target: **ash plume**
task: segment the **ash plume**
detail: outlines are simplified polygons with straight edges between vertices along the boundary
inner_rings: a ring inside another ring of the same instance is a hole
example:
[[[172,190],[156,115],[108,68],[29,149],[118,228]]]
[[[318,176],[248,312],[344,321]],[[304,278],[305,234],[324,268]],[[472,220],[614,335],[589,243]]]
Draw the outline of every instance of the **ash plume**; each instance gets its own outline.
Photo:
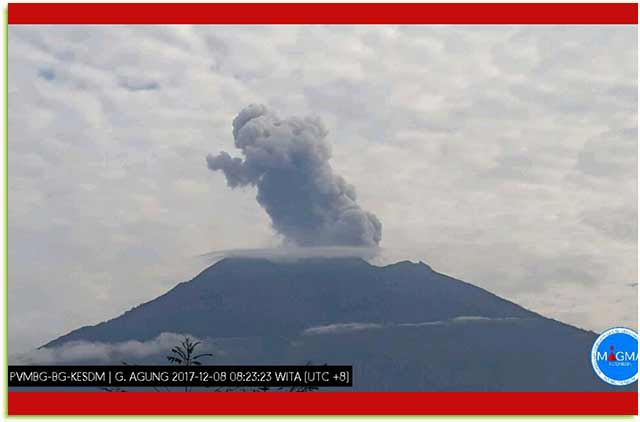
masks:
[[[275,230],[283,236],[287,242],[300,246],[377,246],[381,239],[381,223],[375,215],[362,209],[357,203],[355,188],[334,172],[329,162],[331,155],[330,145],[325,139],[327,131],[319,119],[309,117],[280,119],[261,105],[250,105],[241,111],[233,121],[233,135],[235,144],[245,158],[232,157],[224,151],[216,156],[208,155],[206,160],[209,170],[223,172],[230,188],[251,185],[257,187],[257,201],[269,215]]]

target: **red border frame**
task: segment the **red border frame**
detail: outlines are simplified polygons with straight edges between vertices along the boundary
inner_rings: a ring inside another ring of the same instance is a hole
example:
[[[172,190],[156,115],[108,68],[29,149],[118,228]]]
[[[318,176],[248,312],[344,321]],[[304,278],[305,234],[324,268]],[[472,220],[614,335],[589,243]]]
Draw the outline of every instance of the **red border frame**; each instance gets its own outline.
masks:
[[[10,3],[8,7],[8,24],[15,24],[638,24],[638,3],[409,3],[196,3],[90,3]]]
[[[604,393],[504,392],[496,393],[482,392],[460,393],[368,392],[260,393],[222,393],[206,392],[176,393],[154,392],[149,393],[135,392],[122,393],[88,392],[9,392],[8,414],[11,415],[240,415],[470,415],[636,415],[638,411],[638,394],[633,392],[618,392]]]
[[[194,415],[221,414],[228,415],[309,415],[314,414],[339,415],[475,415],[638,415],[638,394],[633,392],[593,393],[514,392],[492,393],[383,393],[337,392],[297,393],[142,393],[111,394],[103,392],[8,392],[8,415]],[[572,4],[551,3],[482,4],[449,3],[411,4],[359,3],[238,4],[104,3],[100,4],[62,3],[12,3],[7,7],[9,24],[336,24],[638,24],[638,3]]]

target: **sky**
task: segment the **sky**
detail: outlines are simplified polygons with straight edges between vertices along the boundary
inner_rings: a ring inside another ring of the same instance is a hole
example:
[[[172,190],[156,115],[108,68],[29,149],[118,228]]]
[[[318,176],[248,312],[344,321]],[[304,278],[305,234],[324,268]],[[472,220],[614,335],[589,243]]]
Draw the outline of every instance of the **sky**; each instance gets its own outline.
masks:
[[[262,104],[282,119],[310,116],[323,121],[333,170],[356,188],[359,207],[375,214],[382,224],[381,254],[373,261],[380,265],[406,259],[425,262],[438,271],[472,283],[546,316],[597,332],[616,325],[637,326],[637,27],[631,26],[175,26],[10,26],[8,43],[9,353],[27,351],[75,328],[109,319],[188,280],[212,263],[209,251],[272,248],[283,242],[257,201],[255,186],[228,188],[223,173],[209,171],[204,157],[224,151],[238,157],[231,128],[234,117],[249,104]]]

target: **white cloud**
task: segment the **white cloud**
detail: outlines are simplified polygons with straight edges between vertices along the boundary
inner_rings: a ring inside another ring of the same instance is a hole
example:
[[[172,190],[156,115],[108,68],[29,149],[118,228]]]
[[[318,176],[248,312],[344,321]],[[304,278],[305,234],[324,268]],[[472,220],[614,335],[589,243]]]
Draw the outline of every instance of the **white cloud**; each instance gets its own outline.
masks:
[[[418,327],[435,326],[457,324],[466,324],[488,322],[505,322],[519,320],[523,320],[523,318],[513,317],[508,317],[496,318],[477,316],[459,316],[451,319],[431,321],[387,324],[364,322],[337,323],[325,325],[310,327],[303,331],[301,335],[325,335],[349,333],[351,332],[375,330],[386,328],[405,327]]]
[[[288,261],[309,258],[361,258],[366,260],[370,260],[376,257],[380,252],[380,248],[374,247],[340,247],[336,246],[322,247],[302,247],[281,246],[272,248],[242,249],[215,251],[205,254],[202,256],[216,262],[218,259],[238,257],[260,259],[266,259],[274,261]]]
[[[136,360],[164,354],[168,355],[173,347],[180,344],[187,337],[195,342],[200,340],[187,334],[162,333],[150,341],[130,341],[115,343],[110,343],[79,341],[69,342],[57,347],[41,348],[24,353],[9,356],[9,362],[13,365],[37,365],[70,364],[81,364],[85,362],[96,363],[119,363],[123,361],[130,364],[135,364]],[[206,344],[209,354],[211,345]]]
[[[303,331],[303,335],[339,334],[356,331],[372,330],[384,328],[383,324],[373,323],[360,323],[354,322],[352,323],[338,323],[326,325],[310,327]]]

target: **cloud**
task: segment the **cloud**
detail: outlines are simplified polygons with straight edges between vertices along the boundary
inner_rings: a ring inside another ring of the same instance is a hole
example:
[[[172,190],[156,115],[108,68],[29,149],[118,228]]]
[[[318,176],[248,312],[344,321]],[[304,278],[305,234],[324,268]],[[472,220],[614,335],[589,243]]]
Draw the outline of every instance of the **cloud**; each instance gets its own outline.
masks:
[[[339,334],[356,331],[371,330],[379,329],[383,328],[383,325],[375,323],[357,323],[339,323],[327,325],[320,326],[316,326],[308,328],[303,331],[303,335],[312,335],[335,334]]]
[[[592,209],[582,214],[582,222],[596,230],[607,237],[621,242],[632,243],[637,242],[638,235],[636,217],[637,219],[637,207],[623,206],[616,207],[604,206],[605,207]]]
[[[377,330],[385,328],[408,327],[419,327],[434,326],[456,324],[464,324],[488,322],[505,322],[518,320],[522,320],[525,318],[511,317],[496,318],[477,316],[459,316],[452,319],[410,323],[404,323],[386,324],[362,322],[340,323],[310,327],[303,331],[301,335],[323,335],[340,334],[359,331]]]
[[[233,158],[224,151],[217,156],[207,155],[207,164],[210,170],[223,172],[230,187],[253,185],[258,189],[257,200],[269,215],[276,231],[284,236],[287,241],[300,246],[376,246],[380,243],[382,225],[375,215],[360,208],[356,201],[355,187],[347,183],[342,176],[335,174],[329,162],[331,155],[330,146],[325,140],[328,131],[318,118],[300,118],[280,119],[261,105],[250,105],[241,111],[233,121],[233,135],[236,147],[242,151],[245,159]]]
[[[124,80],[122,82],[122,86],[127,89],[131,91],[148,91],[160,89],[160,85],[154,81],[136,81]]]
[[[242,249],[215,251],[202,255],[204,257],[210,260],[216,260],[226,258],[245,258],[266,259],[274,261],[288,261],[309,258],[361,258],[367,260],[375,258],[380,253],[380,248],[374,247],[341,247],[337,246],[329,247],[303,247],[281,246],[282,247],[254,249]]]
[[[48,365],[71,364],[80,364],[84,362],[117,363],[124,361],[133,364],[138,359],[143,359],[153,356],[170,354],[171,349],[188,337],[195,341],[200,340],[187,334],[162,333],[157,337],[148,341],[130,341],[115,343],[109,343],[78,341],[68,342],[60,346],[48,348],[44,347],[26,353],[9,356],[10,365]],[[209,344],[204,345],[210,348]]]
[[[637,166],[634,157],[637,157],[637,127],[608,131],[588,140],[584,145],[582,150],[579,155],[576,166],[579,171],[587,175],[591,176],[611,178],[626,178],[637,170]]]
[[[38,70],[38,76],[39,76],[44,79],[50,81],[55,79],[56,75],[55,71],[51,69],[47,68],[42,68]]]

